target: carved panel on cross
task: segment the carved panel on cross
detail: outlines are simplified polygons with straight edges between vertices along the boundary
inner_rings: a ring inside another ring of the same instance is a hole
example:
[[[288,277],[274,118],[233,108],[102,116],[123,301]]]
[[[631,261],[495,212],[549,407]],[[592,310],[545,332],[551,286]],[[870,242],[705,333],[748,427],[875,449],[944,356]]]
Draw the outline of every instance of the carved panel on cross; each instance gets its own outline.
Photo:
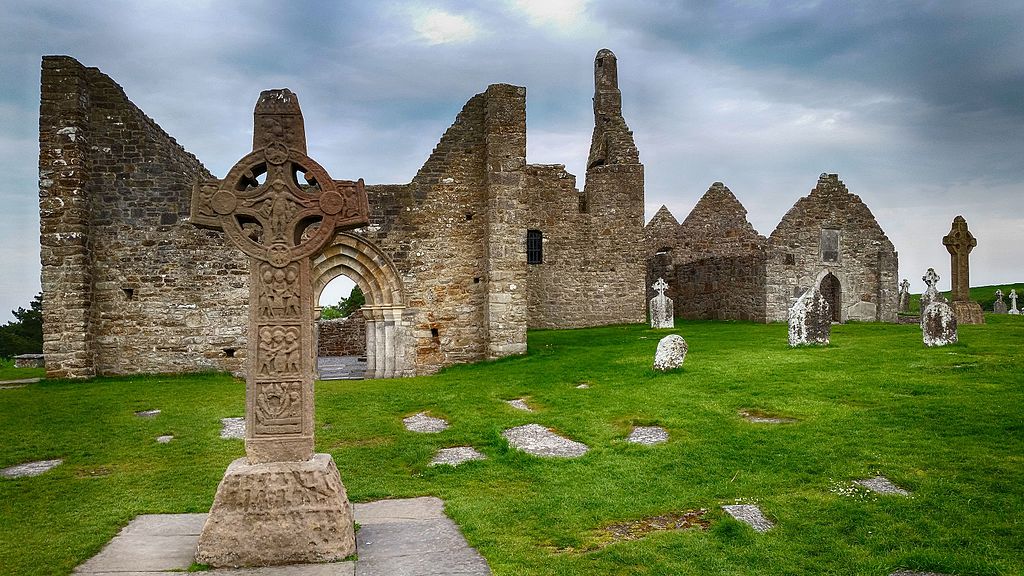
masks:
[[[273,325],[260,327],[257,354],[257,369],[256,378],[278,378],[298,377],[302,368],[301,357],[301,326],[290,326]]]
[[[256,286],[258,303],[256,314],[257,319],[266,320],[296,319],[301,315],[300,305],[299,287],[296,283],[300,280],[299,265],[293,262],[281,268],[275,267],[268,263],[260,263],[259,268],[259,281]]]
[[[302,434],[303,398],[301,381],[276,381],[272,382],[255,382],[255,435],[279,435]]]

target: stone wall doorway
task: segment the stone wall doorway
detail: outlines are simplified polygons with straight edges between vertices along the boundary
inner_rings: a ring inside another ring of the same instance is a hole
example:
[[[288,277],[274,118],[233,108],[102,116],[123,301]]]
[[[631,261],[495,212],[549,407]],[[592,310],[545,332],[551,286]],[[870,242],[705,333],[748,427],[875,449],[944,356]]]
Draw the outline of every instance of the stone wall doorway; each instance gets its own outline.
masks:
[[[832,317],[832,322],[838,323],[842,321],[841,314],[842,292],[841,284],[838,278],[830,272],[823,277],[819,286],[819,290],[822,295],[829,305]]]
[[[365,296],[366,304],[360,309],[365,325],[365,378],[387,378],[408,375],[413,372],[406,355],[406,343],[408,339],[408,328],[404,319],[405,299],[402,282],[393,263],[377,246],[354,234],[341,233],[318,255],[313,260],[314,296],[318,303],[326,286],[337,277],[345,276],[359,286]]]

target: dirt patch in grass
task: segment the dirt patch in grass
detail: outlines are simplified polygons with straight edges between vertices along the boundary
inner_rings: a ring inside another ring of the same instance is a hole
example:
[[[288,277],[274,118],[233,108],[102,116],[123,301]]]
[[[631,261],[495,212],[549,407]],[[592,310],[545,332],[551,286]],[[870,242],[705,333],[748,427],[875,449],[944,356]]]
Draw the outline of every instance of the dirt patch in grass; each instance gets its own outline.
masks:
[[[739,413],[743,418],[752,423],[771,424],[785,424],[798,422],[797,419],[771,414],[757,409],[741,410]]]
[[[557,553],[575,553],[597,551],[615,543],[639,540],[655,532],[690,530],[688,529],[706,530],[711,522],[706,519],[707,509],[695,509],[687,511],[678,512],[610,524],[596,531],[591,541],[583,548],[579,549],[571,548],[558,548]]]
[[[81,467],[75,470],[75,476],[78,478],[99,478],[109,476],[112,472],[112,468],[105,466],[90,466],[86,467]]]

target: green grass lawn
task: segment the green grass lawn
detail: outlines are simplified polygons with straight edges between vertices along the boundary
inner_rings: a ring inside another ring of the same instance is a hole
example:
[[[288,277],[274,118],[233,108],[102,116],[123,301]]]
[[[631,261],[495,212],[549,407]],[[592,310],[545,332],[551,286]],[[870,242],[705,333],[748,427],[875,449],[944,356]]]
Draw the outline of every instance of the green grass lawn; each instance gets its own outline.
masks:
[[[970,299],[979,303],[984,312],[991,312],[996,299],[995,292],[996,289],[1001,289],[1003,294],[1003,300],[1009,310],[1011,304],[1009,297],[1010,289],[1016,289],[1018,296],[1018,309],[1024,308],[1024,284],[1006,284],[1004,285],[995,285],[970,288]],[[909,304],[910,310],[908,314],[920,316],[920,298],[921,294],[911,294]],[[952,301],[952,292],[941,292],[948,300]]]
[[[958,345],[927,350],[916,325],[863,324],[835,325],[829,347],[789,349],[785,325],[677,321],[690,349],[684,368],[657,375],[650,368],[657,340],[670,331],[634,326],[530,333],[527,356],[452,368],[436,376],[395,380],[322,382],[317,389],[317,448],[333,454],[352,501],[435,494],[446,502],[446,510],[498,575],[765,575],[828,574],[884,576],[900,568],[956,574],[1023,574],[1024,566],[1024,317],[988,315],[986,326],[962,326]],[[0,393],[0,467],[36,459],[63,458],[66,464],[38,477],[0,482],[0,572],[14,574],[64,574],[99,550],[128,520],[141,513],[206,512],[228,462],[244,454],[242,442],[218,439],[220,417],[243,415],[244,384],[221,374],[202,376],[101,379],[85,382],[47,381]],[[536,421],[592,448],[575,460],[541,459],[509,450],[501,430]],[[600,529],[612,523],[704,508],[708,528],[658,532],[638,540],[608,544]],[[721,504],[756,503],[778,526],[762,535],[723,514]],[[454,468],[427,466],[437,448],[472,444],[489,458]],[[849,490],[851,481],[880,474],[913,493],[910,499]],[[422,410],[449,420],[452,427],[440,434],[414,434],[403,429],[401,419]],[[648,448],[624,442],[632,425],[663,425],[671,435],[668,443]],[[739,417],[745,409],[798,419],[796,424],[756,425]],[[536,413],[517,412],[502,401],[524,396]],[[162,409],[154,419],[137,418],[134,410]],[[176,436],[169,445],[154,442],[162,433]]]
[[[15,368],[13,359],[0,358],[0,381],[28,379],[31,378],[41,378],[45,376],[45,369],[41,368]]]

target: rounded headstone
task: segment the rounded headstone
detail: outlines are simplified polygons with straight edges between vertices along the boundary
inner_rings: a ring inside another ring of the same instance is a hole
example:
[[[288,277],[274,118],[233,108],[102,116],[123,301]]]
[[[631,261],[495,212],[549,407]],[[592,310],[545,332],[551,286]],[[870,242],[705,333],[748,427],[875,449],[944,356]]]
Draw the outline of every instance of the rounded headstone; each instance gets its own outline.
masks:
[[[936,300],[929,304],[923,311],[920,324],[922,331],[923,342],[927,347],[942,346],[958,342],[957,330],[957,319],[952,307],[942,301]]]
[[[656,352],[653,366],[655,370],[666,371],[678,368],[684,363],[688,348],[686,341],[680,336],[676,334],[673,334],[663,337],[659,342]]]

